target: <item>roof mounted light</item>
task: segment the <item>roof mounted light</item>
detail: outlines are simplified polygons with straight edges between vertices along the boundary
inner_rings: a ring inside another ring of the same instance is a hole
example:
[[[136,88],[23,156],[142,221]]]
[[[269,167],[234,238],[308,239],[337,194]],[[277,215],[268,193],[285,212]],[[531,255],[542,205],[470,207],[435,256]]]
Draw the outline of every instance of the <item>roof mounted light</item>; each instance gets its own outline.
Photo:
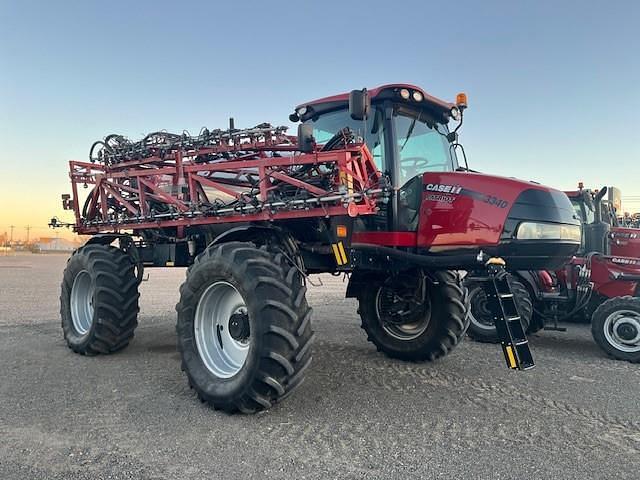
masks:
[[[408,89],[404,88],[399,91],[401,98],[405,99],[403,100],[408,100],[410,97],[410,93]]]
[[[294,122],[303,121],[306,119],[302,117],[308,116],[307,117],[312,113],[312,107],[306,106],[301,106],[296,109],[289,117],[290,121]]]
[[[421,92],[417,91],[413,91],[412,96],[414,101],[419,102],[421,102],[424,98],[423,94]]]
[[[468,105],[467,100],[467,94],[462,92],[457,94],[456,99],[456,103],[457,107],[461,110],[465,109]]]
[[[460,119],[460,114],[461,116],[460,109],[457,107],[455,106],[450,109],[450,117],[457,121]]]

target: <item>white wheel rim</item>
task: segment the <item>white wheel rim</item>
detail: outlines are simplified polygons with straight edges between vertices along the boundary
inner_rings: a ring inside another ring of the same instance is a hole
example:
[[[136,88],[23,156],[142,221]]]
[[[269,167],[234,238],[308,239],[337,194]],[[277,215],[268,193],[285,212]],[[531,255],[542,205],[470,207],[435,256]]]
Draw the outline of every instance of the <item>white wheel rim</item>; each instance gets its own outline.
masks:
[[[630,353],[640,352],[640,313],[632,310],[619,310],[609,315],[605,321],[603,326],[605,338],[615,348],[623,352]]]
[[[215,376],[221,378],[230,378],[237,374],[245,364],[249,352],[251,336],[241,339],[234,338],[229,327],[234,315],[247,316],[247,309],[243,297],[233,285],[224,281],[214,283],[207,288],[199,299],[194,320],[194,330],[197,348],[200,357],[207,369]]]
[[[70,302],[72,322],[74,328],[79,335],[84,335],[90,330],[93,323],[94,309],[94,288],[91,277],[88,271],[83,270],[76,275],[71,290]]]

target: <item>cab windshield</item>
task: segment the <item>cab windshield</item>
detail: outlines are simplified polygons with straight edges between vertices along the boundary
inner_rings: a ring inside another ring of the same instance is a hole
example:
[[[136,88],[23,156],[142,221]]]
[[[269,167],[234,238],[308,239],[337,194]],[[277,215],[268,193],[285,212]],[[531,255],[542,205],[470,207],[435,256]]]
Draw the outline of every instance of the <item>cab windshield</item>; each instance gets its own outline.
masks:
[[[455,154],[446,137],[448,131],[447,126],[433,122],[429,116],[418,110],[406,109],[400,106],[387,110],[391,116],[390,124],[395,134],[385,131],[385,109],[382,105],[372,106],[371,113],[366,121],[357,121],[352,119],[347,110],[340,110],[323,114],[316,119],[306,121],[313,124],[314,138],[318,144],[324,144],[343,128],[348,127],[365,141],[374,158],[375,163],[382,172],[394,178],[396,186],[402,186],[413,178],[426,172],[443,172],[455,170],[458,166]],[[387,142],[395,140],[391,148],[387,148]],[[390,156],[397,158],[395,165]]]

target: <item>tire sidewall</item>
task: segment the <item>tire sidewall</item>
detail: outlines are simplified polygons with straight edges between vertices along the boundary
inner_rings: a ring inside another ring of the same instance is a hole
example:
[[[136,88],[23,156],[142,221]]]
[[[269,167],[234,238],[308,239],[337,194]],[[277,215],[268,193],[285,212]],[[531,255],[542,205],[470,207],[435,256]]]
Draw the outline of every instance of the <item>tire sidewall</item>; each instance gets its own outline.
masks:
[[[425,330],[418,337],[408,340],[401,340],[394,337],[384,329],[376,307],[379,293],[383,287],[381,284],[377,284],[372,288],[367,288],[363,293],[362,309],[364,315],[368,318],[376,320],[368,323],[369,333],[379,339],[381,343],[384,343],[386,349],[400,352],[409,352],[421,349],[428,341],[427,334],[434,323],[430,318],[429,324]],[[432,311],[428,314],[432,315]]]
[[[478,341],[496,343],[498,342],[496,326],[489,328],[483,328],[478,325],[479,322],[473,312],[474,299],[476,295],[485,295],[486,300],[486,283],[474,283],[468,284],[470,306],[469,311],[470,324],[467,333],[473,339]],[[528,331],[533,319],[533,311],[531,295],[525,285],[512,276],[508,280],[513,294],[515,295],[517,309],[521,319],[521,323],[524,331]],[[527,306],[523,305],[526,301]]]
[[[591,323],[592,335],[596,343],[610,356],[620,360],[624,360],[636,363],[640,362],[640,351],[634,352],[625,352],[617,348],[608,341],[605,334],[605,323],[608,317],[617,311],[622,310],[632,310],[640,313],[640,300],[636,297],[625,296],[613,298],[606,301],[599,306],[593,314]]]
[[[484,327],[480,326],[477,314],[474,313],[474,303],[477,299],[478,295],[484,295],[486,302],[486,293],[483,284],[476,283],[468,285],[469,303],[469,326],[467,333],[470,337],[476,340],[491,342],[497,342],[497,332],[495,325],[491,327]]]
[[[71,311],[71,294],[74,281],[80,272],[85,271],[90,275],[94,293],[96,285],[96,272],[91,266],[88,256],[84,255],[79,250],[70,258],[64,273],[64,279],[61,290],[61,311],[62,327],[65,333],[67,342],[72,346],[84,351],[90,343],[98,322],[98,308],[94,308],[92,321],[90,329],[85,334],[80,334],[74,326]],[[94,302],[96,301],[94,296]]]
[[[254,382],[258,369],[259,359],[266,326],[270,324],[270,319],[265,317],[269,314],[264,312],[259,317],[255,292],[251,291],[247,281],[239,271],[223,257],[218,257],[200,263],[188,274],[191,278],[191,287],[194,292],[193,299],[186,308],[181,309],[178,316],[179,341],[185,368],[189,373],[196,386],[215,401],[227,401],[231,398],[243,396],[246,391]],[[205,365],[200,355],[195,338],[195,316],[199,300],[209,286],[220,281],[228,282],[235,287],[244,300],[249,318],[251,340],[246,360],[240,371],[230,378],[224,378],[216,377]]]
[[[430,280],[428,280],[427,294],[430,304],[429,312],[430,318],[426,329],[416,338],[404,340],[398,339],[391,335],[384,329],[376,307],[379,292],[383,287],[383,283],[379,281],[369,288],[363,289],[360,302],[363,321],[367,318],[367,333],[378,341],[382,346],[383,351],[408,358],[417,352],[431,350],[440,341],[439,330],[442,326],[440,316],[448,314],[441,307],[448,299],[443,298],[442,290],[435,287]]]

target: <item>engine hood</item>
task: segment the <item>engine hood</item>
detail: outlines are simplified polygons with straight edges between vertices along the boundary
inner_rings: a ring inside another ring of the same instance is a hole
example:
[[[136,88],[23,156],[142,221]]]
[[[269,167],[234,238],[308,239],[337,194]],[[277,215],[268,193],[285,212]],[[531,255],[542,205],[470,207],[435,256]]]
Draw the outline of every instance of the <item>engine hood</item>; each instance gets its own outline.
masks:
[[[536,240],[521,240],[517,238],[518,227],[525,222],[565,226],[575,231],[581,225],[568,198],[563,192],[535,183],[515,179],[470,172],[445,172],[441,173],[426,173],[423,177],[423,194],[417,240],[418,246],[428,249],[429,253],[449,253],[467,250],[482,250],[490,254],[503,257],[511,268],[526,269],[556,268],[571,260],[580,245],[579,240],[546,239]]]

